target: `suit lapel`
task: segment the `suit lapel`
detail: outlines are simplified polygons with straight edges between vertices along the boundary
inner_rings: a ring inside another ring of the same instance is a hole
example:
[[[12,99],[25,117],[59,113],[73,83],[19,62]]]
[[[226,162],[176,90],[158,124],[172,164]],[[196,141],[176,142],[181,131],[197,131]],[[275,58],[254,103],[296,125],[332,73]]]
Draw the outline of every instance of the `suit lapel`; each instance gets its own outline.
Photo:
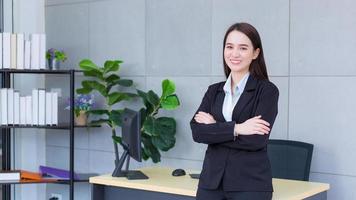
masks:
[[[233,111],[232,118],[234,121],[238,121],[239,118],[246,104],[251,100],[254,95],[254,92],[256,88],[257,82],[257,80],[251,75],[250,75],[247,82],[244,90],[235,106]]]
[[[215,101],[215,105],[213,107],[214,111],[216,118],[217,121],[220,121],[225,122],[225,119],[222,112],[222,109],[225,96],[225,91],[224,93],[223,87],[225,83],[223,81],[220,86],[218,88]]]

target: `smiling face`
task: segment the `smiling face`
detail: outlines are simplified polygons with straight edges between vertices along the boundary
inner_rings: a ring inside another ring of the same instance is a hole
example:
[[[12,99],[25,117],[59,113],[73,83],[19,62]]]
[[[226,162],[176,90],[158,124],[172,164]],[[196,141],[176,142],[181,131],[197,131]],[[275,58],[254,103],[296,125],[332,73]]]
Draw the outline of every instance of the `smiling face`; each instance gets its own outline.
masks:
[[[250,39],[243,33],[239,31],[234,30],[229,33],[226,39],[226,41],[224,51],[224,59],[229,68],[230,68],[231,72],[236,73],[243,74],[248,73],[251,62],[258,57],[260,49],[259,51],[258,47],[255,51]]]

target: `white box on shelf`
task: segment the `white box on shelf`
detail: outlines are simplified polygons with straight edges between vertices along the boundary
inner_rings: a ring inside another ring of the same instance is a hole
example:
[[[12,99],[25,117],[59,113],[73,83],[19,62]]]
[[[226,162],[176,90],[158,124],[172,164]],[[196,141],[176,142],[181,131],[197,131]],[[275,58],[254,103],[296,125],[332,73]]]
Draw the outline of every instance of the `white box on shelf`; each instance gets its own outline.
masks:
[[[17,34],[13,34],[15,33],[11,34],[11,49],[10,58],[11,56],[10,64],[10,68],[12,69],[16,69],[17,65]]]
[[[8,124],[14,124],[14,90],[12,88],[8,88],[7,91],[7,95],[8,111],[7,109],[8,115],[8,120],[7,118]]]
[[[10,69],[11,62],[11,33],[7,33],[2,33],[3,42],[2,40],[3,46],[3,53],[2,51],[3,59],[3,69]]]
[[[8,124],[7,119],[8,116],[7,111],[8,106],[7,103],[7,88],[1,88],[0,91],[0,95],[1,111],[1,123],[2,125],[6,125]]]
[[[2,59],[3,55],[2,50],[3,46],[2,42],[3,38],[1,31],[0,34],[0,69],[4,68],[2,66]]]
[[[25,96],[21,96],[20,99],[20,123],[21,125],[25,125],[27,124],[26,121],[26,112],[27,114],[26,105],[26,98]]]
[[[52,94],[52,124],[54,125],[58,125],[58,94],[55,92],[51,92]]]
[[[20,98],[19,100],[20,96],[20,95],[19,91],[14,91],[14,124],[18,125],[19,123],[20,125]]]
[[[39,90],[37,89],[33,89],[32,92],[32,120],[31,120],[33,125],[38,125],[39,123]]]
[[[28,125],[32,125],[32,96],[26,96],[26,124]]]
[[[23,33],[19,33],[20,34],[17,34],[17,63],[16,61],[17,65],[17,69],[24,69],[24,35]]]
[[[39,64],[40,69],[46,69],[46,35],[44,34],[40,34],[40,42],[39,59]]]
[[[39,49],[40,51],[40,35],[38,34],[31,34],[31,57],[30,61],[31,65],[31,69],[40,69],[39,67],[40,61],[39,62],[40,55]]]
[[[30,60],[31,56],[31,42],[27,40],[25,41],[24,52],[24,69],[31,69],[31,60],[30,62],[31,58]]]
[[[46,120],[45,115],[45,110],[46,104],[45,106],[46,101],[45,96],[46,98],[46,93],[44,89],[39,89],[38,92],[38,104],[39,102],[38,111],[38,124],[41,125],[45,125],[46,121],[44,120]]]
[[[52,93],[50,92],[46,92],[46,116],[45,114],[46,118],[46,123],[47,125],[51,125],[52,123]]]

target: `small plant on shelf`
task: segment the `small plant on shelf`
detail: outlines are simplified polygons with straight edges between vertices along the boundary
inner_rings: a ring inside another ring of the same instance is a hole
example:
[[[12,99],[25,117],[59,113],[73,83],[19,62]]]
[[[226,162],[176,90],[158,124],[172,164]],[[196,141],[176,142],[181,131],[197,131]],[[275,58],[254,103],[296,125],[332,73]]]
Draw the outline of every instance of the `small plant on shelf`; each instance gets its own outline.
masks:
[[[48,61],[48,65],[50,69],[58,69],[60,67],[60,63],[65,61],[66,59],[67,61],[67,57],[64,51],[59,50],[52,48],[51,48],[47,50],[46,54],[46,58]]]
[[[55,60],[63,62],[67,59],[67,57],[64,51],[59,50],[52,48],[51,48],[47,50],[46,54],[46,58],[49,60],[57,59]]]
[[[75,116],[79,116],[81,112],[85,112],[85,113],[93,108],[94,104],[94,95],[84,94],[77,94],[75,98],[74,99],[74,110]],[[70,99],[67,100],[67,105],[66,109],[69,110],[70,108]]]
[[[74,107],[75,121],[77,125],[86,125],[89,112],[93,107],[94,105],[94,95],[90,94],[77,94],[75,98],[74,99]],[[70,108],[70,99],[68,99],[67,102],[67,106],[65,109],[69,110]]]

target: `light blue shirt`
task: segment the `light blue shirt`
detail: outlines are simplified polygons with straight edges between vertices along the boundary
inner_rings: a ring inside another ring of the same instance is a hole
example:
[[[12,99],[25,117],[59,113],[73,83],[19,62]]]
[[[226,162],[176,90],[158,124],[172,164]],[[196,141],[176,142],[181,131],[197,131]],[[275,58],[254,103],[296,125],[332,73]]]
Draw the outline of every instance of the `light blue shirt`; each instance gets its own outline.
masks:
[[[246,85],[250,73],[248,72],[233,89],[234,92],[232,93],[231,87],[231,83],[232,79],[231,72],[230,74],[223,88],[223,89],[225,93],[225,97],[224,99],[222,112],[224,117],[227,122],[232,121],[232,115],[234,108],[240,97]]]

